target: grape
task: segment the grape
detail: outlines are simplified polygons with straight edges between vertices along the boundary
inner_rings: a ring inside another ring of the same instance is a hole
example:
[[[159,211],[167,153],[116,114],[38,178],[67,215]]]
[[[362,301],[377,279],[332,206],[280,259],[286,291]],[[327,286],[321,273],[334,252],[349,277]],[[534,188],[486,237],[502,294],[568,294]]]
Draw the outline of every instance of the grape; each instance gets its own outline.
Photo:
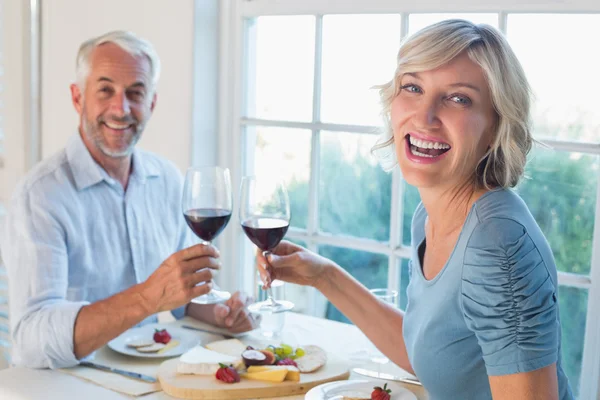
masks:
[[[284,344],[282,344],[281,347],[283,349],[283,353],[286,357],[287,356],[293,353],[293,349],[290,345]]]
[[[296,357],[301,357],[305,355],[305,351],[301,348],[297,348],[295,353]]]
[[[284,357],[285,355],[284,349],[281,347],[277,347],[275,350],[275,354],[280,357]]]

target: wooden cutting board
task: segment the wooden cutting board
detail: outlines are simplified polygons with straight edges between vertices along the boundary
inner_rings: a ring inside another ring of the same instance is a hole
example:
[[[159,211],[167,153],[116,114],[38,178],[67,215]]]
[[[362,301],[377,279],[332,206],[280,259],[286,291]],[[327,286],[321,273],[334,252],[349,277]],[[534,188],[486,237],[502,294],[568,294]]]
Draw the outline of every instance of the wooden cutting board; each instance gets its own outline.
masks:
[[[350,374],[347,364],[344,360],[329,354],[327,364],[313,373],[302,373],[299,382],[286,381],[279,383],[273,383],[243,379],[239,383],[228,384],[217,380],[214,376],[184,375],[176,373],[177,365],[179,360],[177,358],[168,360],[161,364],[158,371],[158,378],[164,392],[174,397],[185,399],[242,399],[276,397],[304,394],[313,387],[327,382],[347,379]]]

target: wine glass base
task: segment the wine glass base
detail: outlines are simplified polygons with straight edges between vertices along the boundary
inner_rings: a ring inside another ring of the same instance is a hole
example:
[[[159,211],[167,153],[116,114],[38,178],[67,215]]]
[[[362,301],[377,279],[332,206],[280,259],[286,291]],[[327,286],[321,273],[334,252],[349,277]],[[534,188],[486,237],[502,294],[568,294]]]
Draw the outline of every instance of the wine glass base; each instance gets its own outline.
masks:
[[[248,309],[253,312],[264,313],[278,313],[288,311],[293,309],[295,305],[292,302],[284,300],[276,300],[274,303],[269,300],[260,302],[249,305]]]
[[[195,298],[191,300],[192,303],[205,305],[208,304],[212,304],[223,303],[231,297],[231,293],[224,291],[212,289],[209,293]]]

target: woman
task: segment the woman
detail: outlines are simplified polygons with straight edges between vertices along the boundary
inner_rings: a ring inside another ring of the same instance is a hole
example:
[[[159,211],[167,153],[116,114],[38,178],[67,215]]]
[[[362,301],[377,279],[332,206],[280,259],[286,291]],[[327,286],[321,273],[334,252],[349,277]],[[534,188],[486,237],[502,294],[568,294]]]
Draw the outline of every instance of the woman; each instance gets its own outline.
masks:
[[[504,37],[492,27],[459,20],[448,20],[423,29],[401,45],[395,77],[380,89],[388,133],[376,148],[386,168],[399,164],[405,180],[418,188],[422,202],[414,213],[412,224],[411,280],[407,290],[408,304],[405,314],[377,300],[367,289],[332,261],[288,242],[282,242],[267,259],[258,254],[259,269],[266,286],[274,279],[314,286],[363,331],[378,348],[399,366],[416,374],[433,399],[572,399],[572,394],[561,366],[559,313],[556,299],[557,275],[551,249],[523,201],[512,190],[522,175],[532,140],[529,128],[530,92],[523,70]]]

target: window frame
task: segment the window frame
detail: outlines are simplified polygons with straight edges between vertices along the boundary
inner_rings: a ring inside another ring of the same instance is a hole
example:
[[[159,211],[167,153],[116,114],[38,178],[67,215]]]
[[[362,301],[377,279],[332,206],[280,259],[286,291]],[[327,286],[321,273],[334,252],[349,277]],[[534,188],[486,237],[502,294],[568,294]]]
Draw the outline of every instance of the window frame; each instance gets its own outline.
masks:
[[[349,2],[344,0],[332,0],[325,2],[318,0],[223,0],[220,10],[219,63],[222,67],[219,81],[218,162],[231,168],[233,182],[240,182],[243,175],[252,173],[253,155],[244,132],[248,127],[257,126],[307,129],[312,132],[311,170],[309,185],[309,214],[306,230],[290,228],[287,238],[304,241],[309,249],[316,251],[319,245],[330,245],[388,255],[389,259],[388,287],[398,290],[400,283],[400,259],[410,257],[410,248],[402,245],[401,238],[403,185],[398,168],[392,172],[392,194],[389,244],[372,240],[328,234],[319,231],[318,186],[319,179],[320,131],[366,133],[373,134],[377,127],[323,123],[319,120],[321,84],[320,78],[323,14],[401,14],[401,37],[407,34],[409,13],[498,13],[498,28],[506,33],[508,13],[562,13],[593,14],[600,13],[600,4],[592,0],[575,0],[568,3],[544,1],[524,2],[517,0],[504,0],[501,5],[498,0],[458,0],[450,4],[441,4],[436,0],[424,0],[417,4],[404,0],[376,0]],[[248,34],[248,20],[266,15],[313,15],[316,19],[313,109],[312,122],[277,121],[244,117],[245,102],[252,87],[245,84],[245,71],[250,64],[252,37]],[[598,178],[590,274],[585,276],[558,271],[559,285],[588,289],[588,300],[579,398],[598,398],[600,391],[600,319],[588,317],[600,314],[600,172]],[[241,288],[252,293],[255,289],[255,273],[250,263],[252,252],[238,223],[233,223],[234,227],[225,231],[219,244],[228,250],[225,263],[238,266],[223,272],[223,280],[229,288]],[[600,141],[591,143],[550,139],[540,140],[558,151],[575,152],[600,156]],[[310,296],[310,314],[322,314],[326,299],[312,288]],[[234,196],[239,197],[235,187]]]

